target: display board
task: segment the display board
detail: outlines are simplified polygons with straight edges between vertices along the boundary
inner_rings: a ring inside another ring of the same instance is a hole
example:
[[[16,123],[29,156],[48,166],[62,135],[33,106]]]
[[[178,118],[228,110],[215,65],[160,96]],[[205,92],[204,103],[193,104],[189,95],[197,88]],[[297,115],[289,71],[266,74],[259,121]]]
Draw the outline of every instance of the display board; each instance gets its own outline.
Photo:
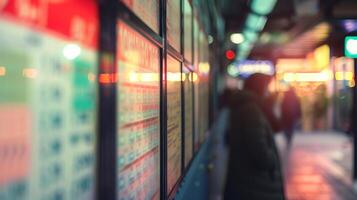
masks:
[[[185,167],[187,167],[191,160],[193,155],[193,88],[192,73],[188,69],[184,67],[183,69],[184,77],[183,81],[184,89],[184,114],[185,112],[184,119],[184,130],[185,138],[184,145],[185,151],[184,149],[185,154],[184,159],[185,157],[184,163]]]
[[[117,93],[117,152],[117,180],[118,188],[117,199],[160,199],[160,155],[159,151],[160,137],[160,117],[159,113],[160,109],[160,61],[159,48],[153,44],[129,26],[120,20],[117,25],[118,32],[117,49],[117,70],[118,74]]]
[[[209,101],[208,103],[209,97],[209,63],[208,59],[209,54],[208,49],[208,44],[207,37],[203,31],[200,31],[199,34],[198,42],[199,52],[199,58],[198,71],[200,79],[200,81],[198,87],[198,93],[200,101],[199,108],[199,127],[199,143],[203,143],[206,137],[206,134],[208,130],[209,120],[208,115],[209,117]]]
[[[159,20],[159,16],[160,0],[120,0],[130,9],[144,22],[152,29],[157,33],[159,32],[159,24],[160,26]]]
[[[60,199],[75,200],[94,199],[95,190],[96,137],[97,83],[96,85],[98,20],[97,6],[95,1],[66,1],[56,2],[45,0],[24,1],[20,0],[9,0],[0,2],[0,67],[2,72],[0,76],[0,200]],[[62,15],[65,9],[67,14]]]
[[[172,46],[179,52],[180,52],[181,38],[181,17],[180,0],[168,0],[167,3],[167,37],[168,43]]]
[[[193,88],[194,92],[194,130],[194,152],[197,152],[199,148],[200,142],[200,121],[202,118],[200,117],[202,117],[199,111],[200,111],[201,106],[200,105],[200,98],[201,96],[199,95],[200,87],[200,80],[201,82],[199,75],[196,73],[193,74],[197,77],[197,80],[192,84],[194,84]]]
[[[193,35],[194,53],[193,62],[193,66],[196,71],[198,70],[198,66],[200,61],[200,44],[199,33],[200,29],[199,28],[199,24],[196,17],[195,19],[194,17],[193,24]]]
[[[184,24],[184,58],[190,62],[192,62],[193,58],[192,57],[192,18],[192,8],[188,0],[184,0],[183,16]]]
[[[168,188],[168,193],[171,191],[181,175],[181,168],[182,158],[181,153],[182,149],[182,141],[181,108],[181,65],[179,61],[168,55],[167,60],[167,146],[168,156],[167,160]]]

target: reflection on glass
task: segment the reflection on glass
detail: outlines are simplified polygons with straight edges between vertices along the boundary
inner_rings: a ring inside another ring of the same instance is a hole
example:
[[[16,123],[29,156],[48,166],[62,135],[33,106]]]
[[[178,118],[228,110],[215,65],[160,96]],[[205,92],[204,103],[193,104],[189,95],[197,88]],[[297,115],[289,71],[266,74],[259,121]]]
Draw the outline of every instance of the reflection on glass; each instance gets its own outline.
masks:
[[[180,62],[176,60],[172,57],[168,55],[167,60],[167,116],[167,140],[168,158],[167,162],[168,170],[168,193],[172,190],[175,184],[178,180],[181,174],[181,161],[182,163],[181,154],[181,149],[182,145],[181,136],[182,133],[181,128],[181,66]]]
[[[142,20],[151,28],[156,32],[159,32],[159,11],[160,1],[158,0],[122,0],[125,5],[127,6]]]
[[[180,35],[181,31],[181,27],[180,6],[180,0],[168,0],[167,3],[167,38],[169,42],[176,50],[180,52],[180,39],[181,39]]]
[[[184,12],[183,10],[184,17],[183,15],[184,23],[184,57],[190,62],[192,62],[192,8],[188,0],[184,0]]]
[[[191,160],[193,155],[193,95],[192,97],[193,91],[192,73],[187,70],[185,72],[184,70],[185,79],[183,80],[184,82],[184,98],[185,104],[184,102],[185,116],[185,126],[184,130],[185,136],[185,145],[184,143],[185,151],[185,156],[184,154],[185,162],[185,167],[187,167]]]
[[[118,23],[118,42],[117,61],[118,77],[117,98],[118,102],[117,119],[117,130],[118,134],[117,149],[117,183],[118,181],[117,199],[159,199],[160,185],[160,155],[159,151],[160,135],[160,117],[159,113],[160,103],[160,90],[159,71],[160,67],[159,54],[159,48],[154,45],[130,27],[120,20]]]

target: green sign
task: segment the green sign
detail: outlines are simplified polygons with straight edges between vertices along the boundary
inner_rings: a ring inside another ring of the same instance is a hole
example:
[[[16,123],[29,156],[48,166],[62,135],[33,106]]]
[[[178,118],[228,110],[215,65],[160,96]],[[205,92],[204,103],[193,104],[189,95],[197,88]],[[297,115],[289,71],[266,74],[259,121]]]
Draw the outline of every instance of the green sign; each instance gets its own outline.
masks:
[[[345,37],[344,48],[345,56],[349,58],[357,58],[357,36],[347,36]]]

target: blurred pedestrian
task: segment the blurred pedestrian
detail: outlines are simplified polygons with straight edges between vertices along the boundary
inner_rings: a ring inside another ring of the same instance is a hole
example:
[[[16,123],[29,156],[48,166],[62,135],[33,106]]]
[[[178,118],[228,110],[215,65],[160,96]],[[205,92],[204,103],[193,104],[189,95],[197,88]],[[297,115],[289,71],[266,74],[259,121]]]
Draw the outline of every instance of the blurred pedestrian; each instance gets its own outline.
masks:
[[[325,84],[322,84],[318,86],[315,92],[315,101],[313,105],[314,125],[315,130],[327,129],[326,128],[326,124],[327,112],[329,104],[329,100],[327,94],[327,89]]]
[[[271,122],[277,121],[271,107],[267,106],[265,101],[268,96],[268,87],[271,77],[267,75],[257,73],[250,76],[245,82],[243,91],[236,93],[232,99],[232,103],[230,112],[229,139],[229,152],[227,178],[224,196],[225,200],[284,200],[284,193],[283,182],[279,157],[275,142],[273,137],[274,131]],[[275,130],[278,131],[278,124]]]
[[[293,87],[289,87],[289,88],[284,94],[281,107],[282,107],[282,126],[286,140],[287,146],[289,149],[291,146],[294,131],[296,127],[298,121],[301,117],[301,108],[299,99],[295,92]]]

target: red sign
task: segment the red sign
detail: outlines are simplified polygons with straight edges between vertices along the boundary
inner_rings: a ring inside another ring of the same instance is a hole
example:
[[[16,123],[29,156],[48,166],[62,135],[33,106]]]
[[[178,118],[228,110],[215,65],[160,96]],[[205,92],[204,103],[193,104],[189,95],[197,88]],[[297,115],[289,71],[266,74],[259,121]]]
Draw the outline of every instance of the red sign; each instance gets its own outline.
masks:
[[[0,0],[0,18],[6,17],[18,23],[22,23],[28,26],[44,31],[48,31],[52,33],[70,40],[75,41],[83,45],[97,49],[98,31],[99,27],[97,5],[95,0]]]

